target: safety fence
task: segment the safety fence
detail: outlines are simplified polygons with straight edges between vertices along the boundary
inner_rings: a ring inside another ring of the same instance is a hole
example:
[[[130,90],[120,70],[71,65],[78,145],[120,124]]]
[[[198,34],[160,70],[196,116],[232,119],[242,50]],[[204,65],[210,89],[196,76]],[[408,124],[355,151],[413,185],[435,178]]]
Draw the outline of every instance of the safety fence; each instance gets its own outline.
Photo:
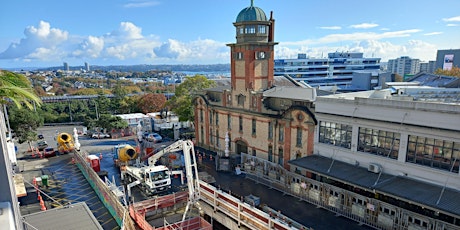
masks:
[[[114,218],[119,226],[126,230],[136,230],[135,222],[130,218],[128,210],[120,201],[118,197],[111,191],[99,176],[89,165],[87,159],[88,153],[84,151],[75,151],[73,156],[78,167],[84,176],[98,196],[100,200],[108,210]]]
[[[364,196],[339,187],[303,176],[297,173],[290,172],[279,165],[275,163],[246,154],[242,154],[241,161],[242,169],[246,174],[246,178],[302,200],[365,225],[378,229],[404,230],[409,229],[458,230],[460,227],[410,211],[374,198]]]
[[[237,222],[238,227],[244,226],[245,228],[261,230],[266,229],[276,229],[280,230],[295,229],[300,229],[305,230],[310,229],[280,214],[271,213],[271,209],[267,212],[260,209],[251,204],[245,203],[243,199],[240,199],[213,186],[204,182],[199,181],[201,200],[212,207],[215,212],[220,212]]]

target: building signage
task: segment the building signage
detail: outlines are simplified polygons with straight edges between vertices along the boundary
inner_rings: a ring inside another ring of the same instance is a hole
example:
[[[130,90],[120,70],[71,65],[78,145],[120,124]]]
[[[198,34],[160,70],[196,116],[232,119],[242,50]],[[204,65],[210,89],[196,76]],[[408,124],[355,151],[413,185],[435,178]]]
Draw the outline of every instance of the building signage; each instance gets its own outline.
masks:
[[[454,56],[453,54],[447,54],[444,56],[443,69],[444,70],[450,70],[452,69]]]

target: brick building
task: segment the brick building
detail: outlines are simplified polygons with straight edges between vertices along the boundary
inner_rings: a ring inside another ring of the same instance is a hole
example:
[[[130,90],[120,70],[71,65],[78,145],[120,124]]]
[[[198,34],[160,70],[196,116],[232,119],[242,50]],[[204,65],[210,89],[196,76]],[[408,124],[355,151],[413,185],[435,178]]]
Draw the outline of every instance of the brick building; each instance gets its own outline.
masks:
[[[289,77],[279,76],[274,76],[274,47],[277,43],[274,39],[274,21],[272,12],[268,20],[263,10],[254,6],[251,2],[251,6],[247,7],[240,12],[233,24],[236,28],[236,43],[227,44],[231,50],[231,78],[217,81],[218,86],[204,91],[194,98],[196,146],[222,154],[226,148],[226,136],[229,141],[228,148],[231,154],[247,153],[278,164],[287,169],[289,168],[288,161],[313,154],[313,139],[316,122],[313,113],[313,102],[316,97],[316,90],[301,85]]]

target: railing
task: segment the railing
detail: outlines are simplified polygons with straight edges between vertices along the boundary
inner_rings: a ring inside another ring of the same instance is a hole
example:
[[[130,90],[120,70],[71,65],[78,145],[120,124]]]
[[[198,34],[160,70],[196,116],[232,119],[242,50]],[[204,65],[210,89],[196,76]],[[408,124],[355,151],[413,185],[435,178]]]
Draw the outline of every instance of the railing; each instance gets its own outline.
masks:
[[[246,154],[242,154],[241,162],[242,164],[242,169],[246,174],[246,178],[300,199],[362,224],[378,229],[428,229],[444,230],[459,229],[459,227],[436,219],[421,215],[381,201],[377,199],[366,197],[350,191],[297,174],[289,171],[272,162]],[[378,209],[381,207],[392,211],[392,215],[388,215]],[[423,223],[425,223],[430,228],[423,227]]]
[[[277,229],[281,230],[286,229],[309,229],[281,214],[275,215],[271,214],[271,208],[266,212],[253,206],[234,196],[221,190],[217,189],[213,186],[201,181],[199,181],[201,200],[212,207],[216,211],[222,212],[227,216],[237,222],[238,226],[244,226],[250,229]]]
[[[129,214],[126,209],[121,203],[119,199],[107,186],[104,181],[102,181],[98,175],[88,164],[86,160],[87,153],[83,151],[75,151],[73,156],[78,167],[85,177],[91,186],[98,196],[101,201],[115,219],[119,226],[126,230],[136,230],[135,224],[131,218],[124,216]]]

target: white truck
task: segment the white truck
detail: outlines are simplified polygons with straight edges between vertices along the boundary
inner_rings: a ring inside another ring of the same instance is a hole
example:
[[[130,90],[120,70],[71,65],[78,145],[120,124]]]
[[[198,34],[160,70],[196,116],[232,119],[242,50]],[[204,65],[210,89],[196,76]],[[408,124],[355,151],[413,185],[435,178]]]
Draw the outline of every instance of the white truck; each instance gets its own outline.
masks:
[[[171,180],[169,170],[167,167],[162,165],[158,166],[152,166],[134,165],[132,166],[128,166],[122,167],[121,175],[121,179],[128,182],[128,195],[130,195],[130,188],[134,186],[139,185],[143,191],[148,195],[153,195],[162,192],[166,191],[171,188]]]
[[[156,165],[157,161],[163,156],[168,153],[174,153],[179,151],[183,151],[184,155],[188,187],[197,187],[193,184],[194,178],[199,178],[193,175],[198,175],[195,158],[193,143],[190,141],[179,140],[159,151],[147,159],[148,165],[143,164],[139,158],[135,164],[121,167],[121,179],[129,183],[127,186],[129,197],[131,193],[130,189],[135,186],[140,186],[143,191],[148,195],[153,195],[167,190],[171,188],[171,177],[172,173],[169,168],[163,165]]]

